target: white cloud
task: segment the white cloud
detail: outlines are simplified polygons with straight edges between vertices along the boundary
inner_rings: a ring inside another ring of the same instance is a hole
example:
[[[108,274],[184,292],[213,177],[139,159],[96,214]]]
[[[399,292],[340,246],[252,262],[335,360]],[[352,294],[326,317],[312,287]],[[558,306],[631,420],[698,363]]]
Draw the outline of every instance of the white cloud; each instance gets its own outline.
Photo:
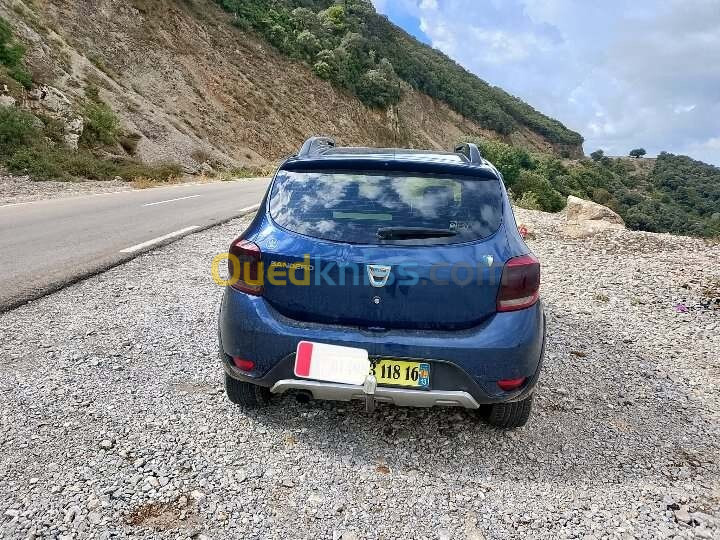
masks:
[[[437,0],[421,0],[420,5],[420,9],[423,10],[436,10],[438,9],[438,5]]]

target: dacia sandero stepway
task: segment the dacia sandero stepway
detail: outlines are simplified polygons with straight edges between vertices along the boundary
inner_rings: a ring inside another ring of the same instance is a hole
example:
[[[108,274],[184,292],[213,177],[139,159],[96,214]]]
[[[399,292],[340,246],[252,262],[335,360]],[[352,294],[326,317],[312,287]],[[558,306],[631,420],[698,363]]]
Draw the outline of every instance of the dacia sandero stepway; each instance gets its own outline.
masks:
[[[519,234],[501,174],[472,144],[461,144],[453,152],[337,147],[331,138],[313,137],[279,167],[255,218],[244,233],[231,243],[228,254],[228,280],[219,315],[219,349],[224,368],[227,395],[232,402],[248,407],[264,405],[273,396],[292,391],[302,399],[363,400],[370,411],[379,403],[418,407],[455,406],[479,410],[492,425],[507,428],[523,426],[530,416],[534,389],[540,373],[545,343],[545,318],[540,297],[540,265]]]

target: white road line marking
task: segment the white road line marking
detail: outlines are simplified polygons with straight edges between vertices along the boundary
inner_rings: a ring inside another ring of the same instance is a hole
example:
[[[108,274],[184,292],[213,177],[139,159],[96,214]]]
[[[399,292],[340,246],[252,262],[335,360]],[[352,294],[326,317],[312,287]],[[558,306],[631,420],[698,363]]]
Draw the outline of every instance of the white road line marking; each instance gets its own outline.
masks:
[[[190,226],[168,234],[161,236],[139,244],[129,247],[120,251],[120,253],[134,253],[169,239],[180,236],[186,233],[190,232],[199,228],[199,226]]]
[[[159,205],[168,203],[173,202],[189,199],[200,197],[202,195],[190,195],[192,196],[187,196],[161,201],[143,204],[142,206],[145,207]]]
[[[241,213],[247,213],[258,210],[260,206],[260,204],[259,203],[249,207],[243,208],[238,211]]]

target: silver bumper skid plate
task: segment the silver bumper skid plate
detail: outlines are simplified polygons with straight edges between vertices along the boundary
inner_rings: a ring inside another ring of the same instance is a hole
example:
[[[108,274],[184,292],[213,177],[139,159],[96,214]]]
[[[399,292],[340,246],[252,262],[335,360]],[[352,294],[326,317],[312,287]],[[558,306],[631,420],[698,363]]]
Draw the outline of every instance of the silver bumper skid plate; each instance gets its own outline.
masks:
[[[372,381],[366,381],[364,385],[351,385],[310,380],[286,379],[276,382],[271,389],[272,394],[282,394],[290,390],[305,391],[311,393],[314,399],[336,401],[350,401],[355,399],[365,401],[367,408],[371,411],[370,401],[391,403],[397,406],[422,407],[445,406],[454,406],[469,409],[479,409],[479,404],[469,393],[462,391],[428,390],[418,390],[377,386],[373,376]]]

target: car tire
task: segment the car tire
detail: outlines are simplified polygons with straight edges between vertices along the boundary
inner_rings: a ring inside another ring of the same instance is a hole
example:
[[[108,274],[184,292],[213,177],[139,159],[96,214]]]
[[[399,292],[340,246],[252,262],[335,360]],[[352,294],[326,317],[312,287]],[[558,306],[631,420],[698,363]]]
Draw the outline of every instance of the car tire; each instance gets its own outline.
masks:
[[[500,428],[507,429],[519,428],[525,425],[530,417],[534,397],[532,394],[521,401],[494,404],[490,408],[487,420],[490,425]]]
[[[248,408],[257,408],[267,404],[270,399],[270,393],[267,388],[243,381],[239,381],[225,374],[225,388],[228,399],[233,403]]]

